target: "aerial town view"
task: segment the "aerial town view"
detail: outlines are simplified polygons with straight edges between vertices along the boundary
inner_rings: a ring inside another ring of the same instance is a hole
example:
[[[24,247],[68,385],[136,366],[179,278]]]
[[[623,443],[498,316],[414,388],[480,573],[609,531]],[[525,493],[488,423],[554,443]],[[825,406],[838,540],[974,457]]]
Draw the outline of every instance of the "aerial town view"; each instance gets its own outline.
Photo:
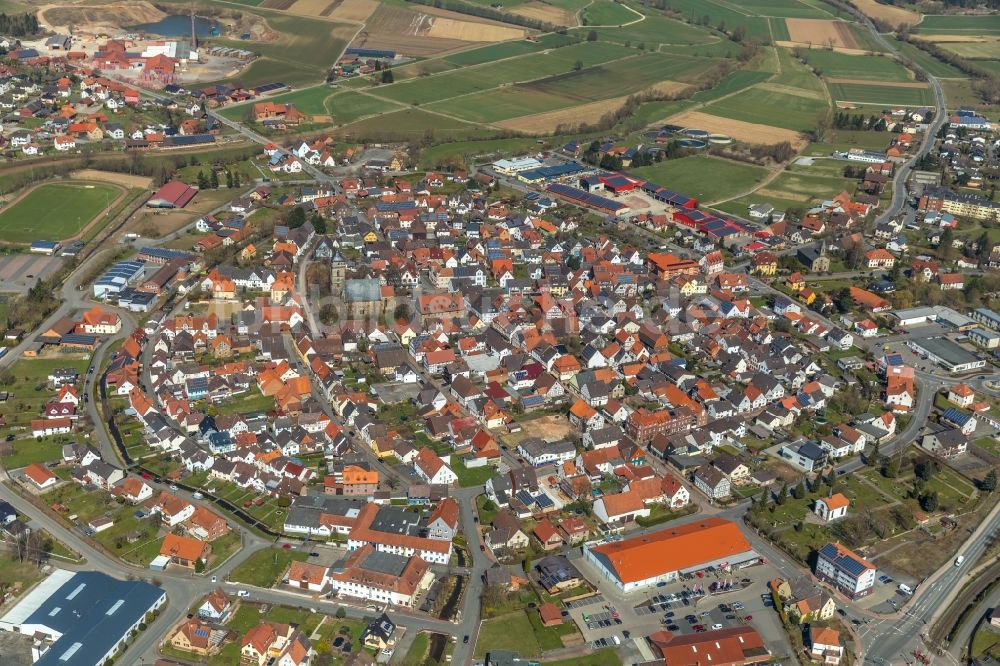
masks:
[[[1000,0],[0,0],[0,666],[807,666],[1000,665]]]

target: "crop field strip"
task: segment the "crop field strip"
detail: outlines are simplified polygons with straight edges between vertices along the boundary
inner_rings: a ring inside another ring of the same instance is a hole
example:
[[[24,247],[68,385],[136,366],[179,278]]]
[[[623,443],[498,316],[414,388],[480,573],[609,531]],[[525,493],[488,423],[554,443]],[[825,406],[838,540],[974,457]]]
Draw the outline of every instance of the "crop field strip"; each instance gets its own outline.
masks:
[[[807,62],[822,76],[831,78],[862,79],[877,81],[897,81],[904,82],[913,81],[913,77],[905,67],[890,58],[884,56],[848,55],[825,49],[801,49],[800,51]]]
[[[799,132],[805,132],[813,128],[818,112],[827,106],[826,102],[802,97],[783,94],[753,87],[732,96],[715,102],[706,107],[704,111],[713,115],[764,125],[792,130]]]
[[[943,34],[982,36],[987,34],[1000,36],[1000,15],[971,16],[949,15],[925,15],[922,21],[914,27],[913,32],[924,35]]]
[[[917,107],[934,105],[934,96],[929,87],[917,88],[872,84],[850,83],[831,83],[829,87],[831,95],[837,102],[853,102],[857,103]]]

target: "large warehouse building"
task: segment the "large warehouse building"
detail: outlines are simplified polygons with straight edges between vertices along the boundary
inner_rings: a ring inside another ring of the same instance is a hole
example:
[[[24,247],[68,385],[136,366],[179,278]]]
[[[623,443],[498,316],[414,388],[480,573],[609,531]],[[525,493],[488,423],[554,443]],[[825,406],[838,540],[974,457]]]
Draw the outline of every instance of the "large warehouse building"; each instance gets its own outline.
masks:
[[[586,549],[585,558],[596,567],[623,592],[630,592],[675,579],[680,575],[715,568],[741,567],[756,563],[761,559],[735,523],[718,518],[706,519],[623,540],[600,544]]]
[[[0,631],[13,631],[32,637],[35,642],[33,650],[38,656],[35,666],[98,666],[103,664],[121,648],[132,631],[137,631],[148,613],[161,607],[166,601],[166,593],[151,584],[134,581],[122,581],[98,572],[72,572],[57,569],[0,619]]]

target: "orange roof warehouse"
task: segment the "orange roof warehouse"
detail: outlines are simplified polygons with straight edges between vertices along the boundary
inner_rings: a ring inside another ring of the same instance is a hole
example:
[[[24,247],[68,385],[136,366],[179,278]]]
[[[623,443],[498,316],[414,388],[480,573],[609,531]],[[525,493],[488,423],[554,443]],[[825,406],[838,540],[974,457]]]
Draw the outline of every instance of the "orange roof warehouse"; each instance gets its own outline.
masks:
[[[584,557],[623,592],[627,593],[675,579],[680,575],[715,568],[739,567],[757,563],[760,558],[735,523],[718,518],[706,519],[622,540],[600,544],[586,549]]]

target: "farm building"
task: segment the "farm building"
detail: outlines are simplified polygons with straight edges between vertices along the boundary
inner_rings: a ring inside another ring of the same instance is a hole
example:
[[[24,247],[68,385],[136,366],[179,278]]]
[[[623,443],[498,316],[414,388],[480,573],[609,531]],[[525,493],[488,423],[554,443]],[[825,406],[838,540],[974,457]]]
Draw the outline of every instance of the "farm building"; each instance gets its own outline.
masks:
[[[642,191],[647,195],[658,201],[672,205],[679,208],[694,209],[698,207],[698,200],[659,186],[650,182],[645,182],[642,187]]]
[[[194,197],[197,193],[197,190],[179,181],[172,181],[162,186],[146,203],[147,206],[153,208],[182,208],[188,204]]]
[[[516,175],[521,172],[540,168],[544,166],[542,162],[534,158],[528,157],[524,157],[511,160],[506,159],[498,160],[492,164],[493,169],[498,172],[507,175]]]

